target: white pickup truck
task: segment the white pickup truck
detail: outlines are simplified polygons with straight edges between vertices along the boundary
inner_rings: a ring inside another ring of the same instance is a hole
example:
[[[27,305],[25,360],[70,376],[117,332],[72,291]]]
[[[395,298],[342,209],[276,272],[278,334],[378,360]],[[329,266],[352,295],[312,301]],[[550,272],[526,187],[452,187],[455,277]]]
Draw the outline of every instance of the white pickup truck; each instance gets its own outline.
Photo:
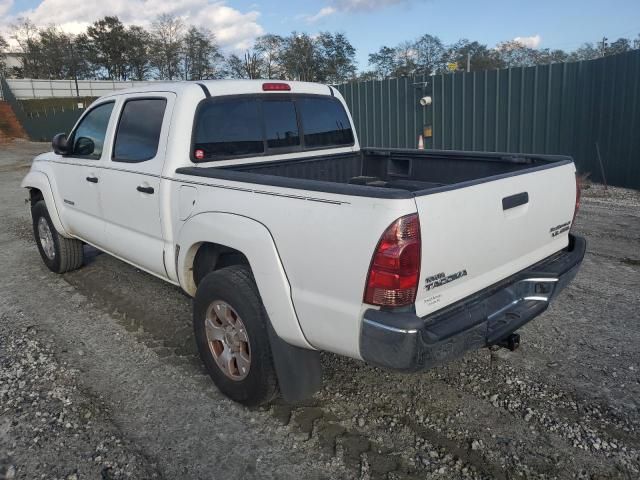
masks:
[[[177,286],[194,297],[193,320],[200,355],[216,385],[232,399],[250,406],[268,402],[279,392],[290,402],[310,396],[321,384],[320,351],[329,351],[400,371],[420,371],[457,357],[470,349],[498,345],[516,348],[519,339],[513,332],[541,313],[575,274],[585,253],[585,240],[569,233],[580,199],[571,157],[519,154],[360,148],[343,98],[333,87],[310,83],[251,80],[168,83],[118,92],[98,99],[85,112],[69,135],[59,134],[53,140],[53,152],[37,156],[22,185],[29,190],[35,240],[45,265],[60,274],[83,266],[83,244],[89,244]]]

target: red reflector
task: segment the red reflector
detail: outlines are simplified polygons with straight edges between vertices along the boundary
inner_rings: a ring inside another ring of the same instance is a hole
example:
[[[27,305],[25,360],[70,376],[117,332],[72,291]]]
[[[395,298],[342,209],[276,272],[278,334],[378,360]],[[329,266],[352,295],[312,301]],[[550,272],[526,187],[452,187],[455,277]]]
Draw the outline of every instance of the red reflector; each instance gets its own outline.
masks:
[[[417,213],[399,218],[390,225],[380,238],[372,259],[368,275],[363,302],[381,306],[402,306],[411,304],[415,301],[420,271],[421,249],[420,227]]]
[[[200,149],[196,149],[194,152],[194,155],[195,159],[200,160],[204,159],[205,155],[205,154],[204,150]]]
[[[279,83],[272,82],[268,83],[263,83],[262,86],[263,91],[290,91],[291,89],[290,85],[289,85],[285,83]]]

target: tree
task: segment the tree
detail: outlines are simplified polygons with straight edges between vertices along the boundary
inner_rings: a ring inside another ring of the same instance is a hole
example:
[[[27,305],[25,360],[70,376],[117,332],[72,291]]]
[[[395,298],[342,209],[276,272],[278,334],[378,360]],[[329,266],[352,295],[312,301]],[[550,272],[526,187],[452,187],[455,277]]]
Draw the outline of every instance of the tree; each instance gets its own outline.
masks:
[[[207,29],[198,29],[192,26],[187,32],[183,40],[184,45],[183,50],[184,57],[183,64],[183,78],[186,80],[199,80],[219,77],[220,73],[219,65],[223,58],[215,41],[215,37]]]
[[[328,32],[321,32],[316,40],[320,51],[319,53],[323,67],[322,77],[323,81],[336,84],[348,81],[354,78],[356,74],[355,57],[356,50],[351,44],[343,33],[332,34]]]
[[[6,61],[6,52],[8,49],[8,43],[1,34],[0,36],[0,75],[6,75],[7,70]]]
[[[11,26],[12,31],[11,38],[18,44],[21,54],[21,67],[18,72],[20,76],[27,78],[40,78],[40,68],[41,62],[38,37],[39,33],[35,24],[28,19],[23,18],[19,18],[16,23]]]
[[[282,75],[280,65],[280,58],[284,40],[281,36],[272,34],[267,34],[257,38],[254,47],[255,51],[262,57],[262,63],[264,70],[264,76],[269,79],[276,78]]]
[[[40,62],[40,70],[43,77],[54,79],[63,79],[72,77],[74,74],[73,63],[71,55],[71,48],[72,40],[70,36],[66,34],[56,27],[51,26],[39,31],[38,47]]]
[[[542,49],[538,51],[538,55],[537,64],[543,64],[560,63],[568,61],[569,55],[564,51],[560,49],[551,50],[549,49]]]
[[[369,55],[369,63],[379,78],[395,77],[419,74],[425,74],[429,75],[443,71],[445,67],[447,51],[439,37],[426,34],[415,40],[403,42],[393,48],[386,46],[381,47],[376,53]]]
[[[620,38],[610,44],[605,50],[605,55],[612,55],[617,54],[624,53],[632,49],[630,40],[626,38]]]
[[[164,14],[156,19],[152,25],[152,65],[156,68],[158,78],[166,80],[172,80],[180,77],[180,70],[183,45],[183,36],[184,24],[180,19],[172,15]]]
[[[372,71],[378,78],[382,79],[387,78],[395,74],[396,68],[396,49],[385,46],[383,46],[376,52],[368,55],[369,65],[373,66]]]
[[[126,33],[126,48],[124,54],[125,59],[129,72],[129,77],[135,80],[144,80],[148,78],[150,68],[150,59],[151,37],[150,33],[141,27],[136,25],[128,26]]]
[[[251,51],[246,51],[242,58],[235,54],[231,54],[227,59],[225,63],[225,75],[232,78],[243,79],[256,79],[261,78],[262,74],[263,66],[261,58],[257,52]]]
[[[292,34],[284,40],[280,64],[282,68],[282,73],[285,78],[290,80],[311,81],[323,81],[323,71],[320,52],[312,37],[305,33],[292,32]]]
[[[125,27],[118,17],[114,16],[107,16],[95,22],[87,28],[87,36],[90,42],[92,55],[92,60],[100,70],[102,76],[108,79],[125,80],[129,77],[129,69],[127,64],[126,55],[128,40]]]
[[[447,63],[455,63],[458,70],[466,71],[467,61],[469,58],[470,68],[471,71],[476,71],[498,69],[504,67],[504,63],[496,50],[490,49],[487,46],[476,41],[471,42],[467,39],[462,39],[449,47],[444,57]]]
[[[446,50],[441,40],[436,36],[425,34],[416,41],[413,46],[414,54],[414,60],[416,67],[416,73],[419,73],[428,75],[444,71],[445,67],[444,59]]]
[[[401,42],[395,49],[396,53],[394,76],[401,77],[415,74],[418,66],[416,61],[417,57],[415,47],[415,43],[410,41]]]
[[[569,61],[577,61],[590,60],[601,57],[601,49],[596,48],[592,43],[584,43],[583,45],[569,55]]]
[[[538,51],[523,44],[515,40],[499,43],[496,48],[504,66],[507,67],[533,66],[538,63]]]
[[[243,61],[237,54],[232,54],[226,58],[224,72],[226,77],[238,79],[243,79],[248,78],[244,65]]]
[[[257,52],[247,51],[244,55],[244,68],[248,78],[251,79],[257,79],[261,77],[262,63],[261,58]]]

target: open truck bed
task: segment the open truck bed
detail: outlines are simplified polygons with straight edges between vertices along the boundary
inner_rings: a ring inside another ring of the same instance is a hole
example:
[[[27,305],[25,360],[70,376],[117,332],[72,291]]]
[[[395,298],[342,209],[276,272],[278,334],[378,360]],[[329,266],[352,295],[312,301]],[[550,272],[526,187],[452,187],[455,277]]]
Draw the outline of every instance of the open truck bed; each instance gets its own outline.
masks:
[[[527,155],[499,153],[401,149],[363,149],[358,152],[281,160],[216,167],[186,167],[178,169],[177,173],[273,186],[340,194],[381,198],[407,198],[441,192],[550,168],[572,162],[571,157],[552,155]]]

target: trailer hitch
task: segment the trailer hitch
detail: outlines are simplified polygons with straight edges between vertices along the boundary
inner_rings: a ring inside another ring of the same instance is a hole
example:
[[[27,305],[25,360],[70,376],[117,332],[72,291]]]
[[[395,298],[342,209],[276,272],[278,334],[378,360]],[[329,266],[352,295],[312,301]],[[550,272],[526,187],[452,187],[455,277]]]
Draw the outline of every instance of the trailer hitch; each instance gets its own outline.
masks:
[[[520,345],[520,335],[516,333],[513,333],[501,339],[493,345],[500,347],[505,348],[511,351],[515,351]]]

